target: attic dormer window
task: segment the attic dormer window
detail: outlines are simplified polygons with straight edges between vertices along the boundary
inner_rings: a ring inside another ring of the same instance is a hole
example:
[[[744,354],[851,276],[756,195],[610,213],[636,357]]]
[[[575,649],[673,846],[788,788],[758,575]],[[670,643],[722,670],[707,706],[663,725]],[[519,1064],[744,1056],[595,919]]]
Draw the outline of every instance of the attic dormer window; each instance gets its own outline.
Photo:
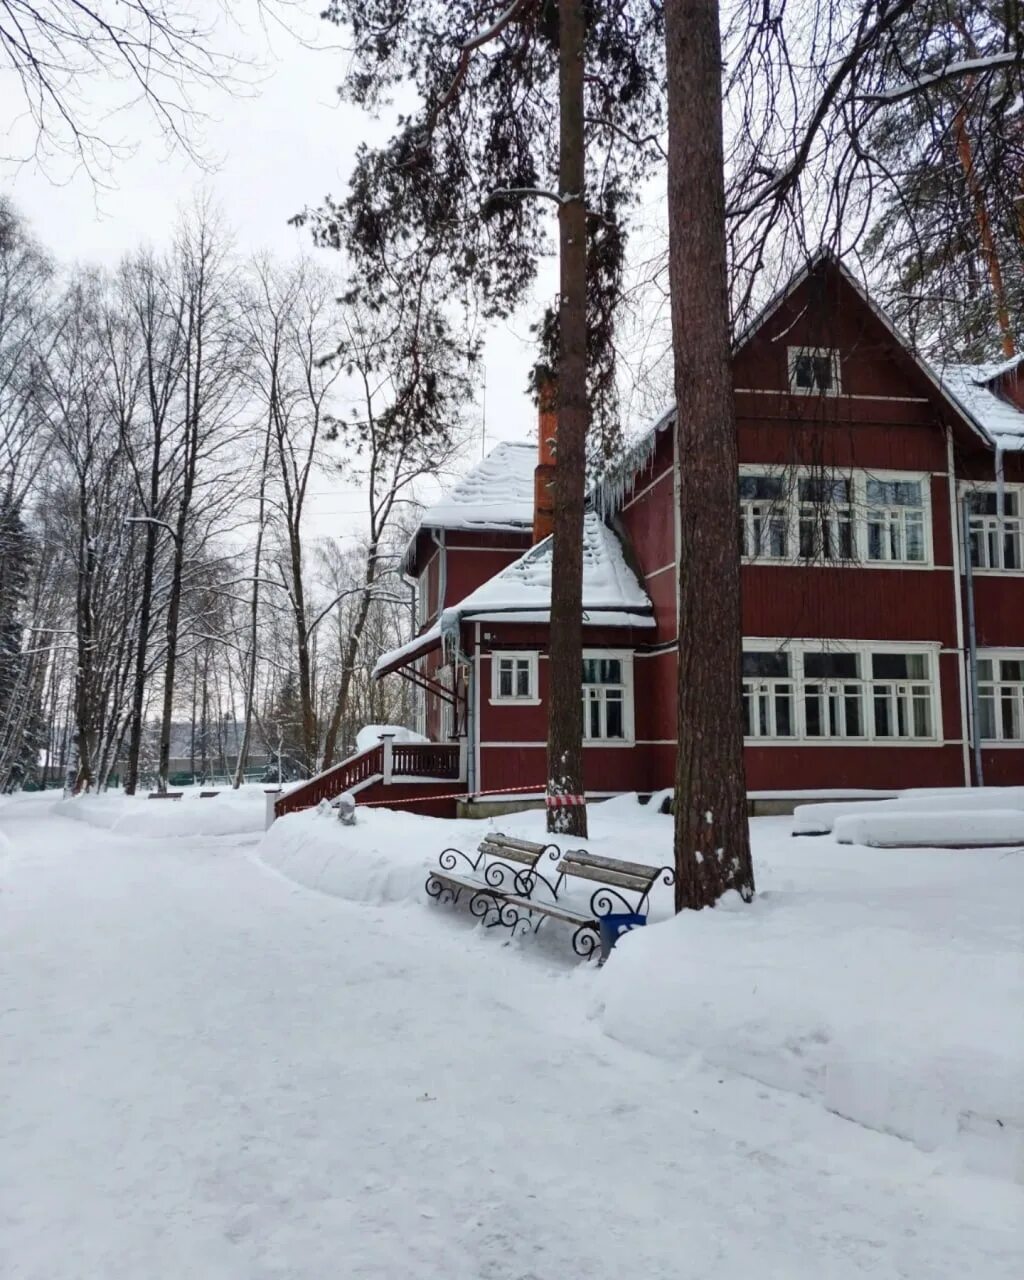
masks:
[[[836,349],[803,347],[790,347],[788,351],[789,379],[791,392],[806,395],[838,395],[840,390],[840,374],[839,353]]]

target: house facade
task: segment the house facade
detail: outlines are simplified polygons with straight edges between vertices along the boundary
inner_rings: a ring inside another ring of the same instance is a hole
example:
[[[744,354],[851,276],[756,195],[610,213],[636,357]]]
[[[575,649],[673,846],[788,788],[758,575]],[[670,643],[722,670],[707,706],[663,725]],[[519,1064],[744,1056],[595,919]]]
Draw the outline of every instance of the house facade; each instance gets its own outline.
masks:
[[[803,271],[736,343],[733,368],[738,427],[746,779],[752,793],[1024,783],[1024,363],[935,369],[919,361],[842,266],[824,257]],[[548,474],[544,453],[558,429],[552,415],[541,412],[541,464],[532,445],[500,445],[424,517],[406,555],[405,570],[417,583],[421,605],[417,638],[377,662],[377,676],[413,679],[423,691],[423,730],[438,743],[459,743],[461,789],[473,796],[539,795],[544,791],[551,551],[537,497]],[[592,492],[584,546],[584,783],[589,797],[672,786],[676,752],[676,666],[680,529],[676,479],[689,460],[676,454],[673,410],[648,431]],[[715,520],[715,512],[693,512],[693,520]]]

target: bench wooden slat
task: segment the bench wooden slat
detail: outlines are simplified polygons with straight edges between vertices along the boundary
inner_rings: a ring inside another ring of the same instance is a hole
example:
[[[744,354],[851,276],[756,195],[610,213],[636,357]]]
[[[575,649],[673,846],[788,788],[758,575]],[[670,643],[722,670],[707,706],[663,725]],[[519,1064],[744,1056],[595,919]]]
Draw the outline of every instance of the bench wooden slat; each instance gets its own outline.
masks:
[[[431,872],[431,877],[443,883],[457,887],[485,893],[492,896],[503,898],[508,896],[507,891],[488,884],[483,880],[466,876],[462,876],[439,869]]]
[[[523,840],[505,835],[499,832],[493,832],[483,837],[482,843],[492,843],[519,849],[525,852],[539,854],[550,846],[540,843]]]
[[[500,860],[513,861],[531,867],[535,865],[538,860],[538,856],[532,852],[523,850],[516,847],[499,845],[486,841],[481,843],[478,852],[489,857],[494,857]]]
[[[656,878],[662,868],[592,854],[582,851],[567,851],[563,858],[565,862],[576,862],[652,879]]]
[[[641,877],[601,868],[593,867],[586,863],[576,863],[563,860],[558,869],[560,873],[612,886],[643,892],[650,887],[653,876]]]
[[[512,894],[503,895],[504,903],[515,906],[521,907],[529,913],[551,916],[576,925],[583,925],[592,924],[595,929],[598,927],[595,919],[588,913],[577,912],[559,903],[546,902],[522,897]]]

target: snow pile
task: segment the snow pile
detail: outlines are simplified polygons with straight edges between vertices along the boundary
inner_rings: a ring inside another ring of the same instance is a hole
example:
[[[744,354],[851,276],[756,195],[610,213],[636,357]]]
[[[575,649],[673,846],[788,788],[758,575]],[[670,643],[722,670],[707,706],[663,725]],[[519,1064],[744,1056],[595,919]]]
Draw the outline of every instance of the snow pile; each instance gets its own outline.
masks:
[[[376,904],[421,901],[429,865],[435,865],[439,852],[451,842],[450,822],[386,809],[358,809],[356,826],[342,825],[334,811],[326,807],[281,816],[266,832],[256,854],[268,866],[301,885],[351,901]]]
[[[809,843],[784,836],[784,818],[752,821],[759,895],[750,908],[727,902],[714,911],[688,913],[625,936],[602,974],[597,1018],[607,1035],[677,1062],[697,1053],[710,1063],[819,1101],[825,1108],[855,1122],[910,1140],[925,1150],[943,1150],[976,1170],[1024,1182],[1024,930],[1024,856],[994,852],[957,853],[908,851],[895,860],[890,852],[842,849],[827,838]]]
[[[379,745],[381,735],[390,734],[395,742],[420,743],[430,742],[428,738],[404,726],[374,724],[365,726],[359,730],[356,736],[356,753],[361,753]]]
[[[483,820],[442,820],[384,808],[356,808],[356,826],[344,826],[327,807],[290,814],[276,820],[264,836],[256,853],[265,864],[303,885],[342,898],[365,903],[426,902],[424,887],[429,870],[437,865],[441,851],[452,846],[474,858],[482,838],[496,830],[515,837],[548,843],[544,813],[540,810]],[[648,830],[652,838],[644,843],[652,857],[671,861],[672,819],[657,812],[659,796],[643,807],[635,794],[617,797],[589,808],[591,836],[586,842],[559,836],[554,843],[568,850],[584,843],[590,852],[611,856],[647,858],[645,852],[624,854]],[[672,909],[671,889],[662,889],[655,893],[652,915],[669,916]]]
[[[846,814],[835,819],[833,830],[838,843],[887,848],[927,847],[934,848],[990,848],[1003,845],[1024,844],[1024,810],[1000,809],[944,809],[933,801],[931,812],[902,812]]]
[[[1024,787],[1002,787],[931,791],[909,791],[893,799],[872,801],[833,801],[800,805],[793,811],[793,835],[817,835],[832,831],[836,820],[845,815],[879,815],[890,812],[917,812],[934,814],[946,809],[960,812],[1017,809],[1024,810]]]
[[[248,786],[237,790],[225,789],[213,797],[201,799],[198,789],[187,789],[180,800],[150,799],[146,794],[130,797],[115,792],[62,799],[54,805],[54,814],[122,835],[145,837],[214,837],[262,832],[265,826],[266,798],[261,786]]]

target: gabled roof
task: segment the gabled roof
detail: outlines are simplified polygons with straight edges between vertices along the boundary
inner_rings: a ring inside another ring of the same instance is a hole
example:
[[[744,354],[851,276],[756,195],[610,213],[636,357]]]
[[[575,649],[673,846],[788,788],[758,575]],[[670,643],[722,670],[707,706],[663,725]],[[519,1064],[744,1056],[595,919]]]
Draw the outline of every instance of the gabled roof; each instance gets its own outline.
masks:
[[[993,390],[991,384],[1024,364],[1024,355],[992,365],[972,366],[946,364],[938,371],[919,356],[844,263],[828,250],[819,251],[774,295],[751,322],[733,340],[733,356],[741,350],[813,271],[827,264],[834,268],[874,315],[944,401],[987,446],[1007,450],[1024,450],[1024,413]],[[653,456],[657,436],[675,423],[676,407],[673,403],[647,431],[637,436],[625,454],[598,480],[592,491],[592,500],[601,512],[609,515],[620,507],[625,493]]]
[[[439,622],[414,640],[381,656],[372,672],[376,678],[395,670],[440,647],[445,636],[456,636],[462,621],[513,621],[544,624],[550,620],[553,541],[549,536],[442,614]],[[611,627],[648,627],[654,625],[652,602],[626,562],[619,539],[594,512],[588,511],[584,518],[582,603],[584,624]]]
[[[1019,366],[1024,357],[1017,357],[1013,360],[981,365],[946,364],[937,371],[943,384],[961,407],[962,412],[981,427],[992,440],[996,448],[1006,451],[1024,451],[1024,412],[993,389],[993,384]]]
[[[420,527],[453,530],[472,529],[502,531],[532,528],[534,501],[534,473],[536,462],[536,446],[526,442],[501,442],[463,476],[447,494],[424,511],[420,521]]]

